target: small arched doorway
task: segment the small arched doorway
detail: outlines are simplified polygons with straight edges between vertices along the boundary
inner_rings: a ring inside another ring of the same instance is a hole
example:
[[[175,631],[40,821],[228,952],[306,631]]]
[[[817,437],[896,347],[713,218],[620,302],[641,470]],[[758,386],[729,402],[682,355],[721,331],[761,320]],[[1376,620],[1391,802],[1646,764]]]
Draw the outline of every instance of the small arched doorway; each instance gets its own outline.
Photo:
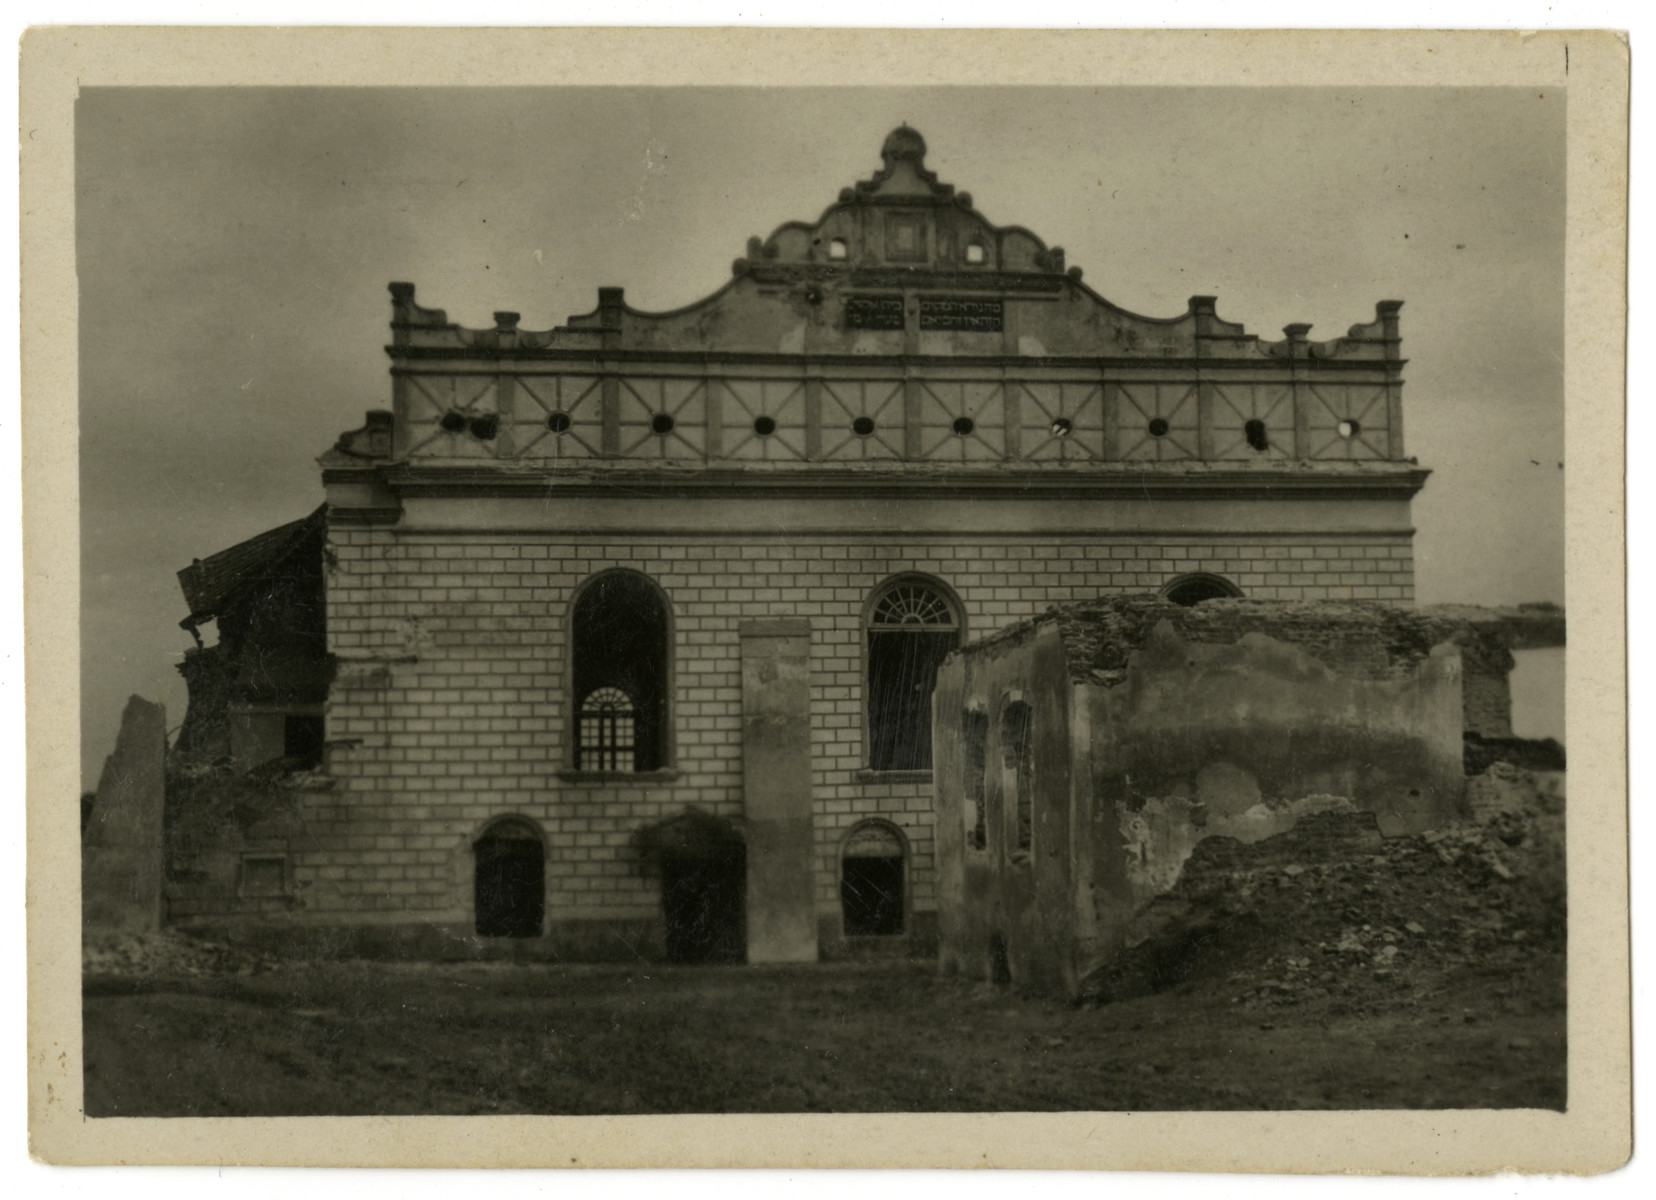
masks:
[[[511,818],[491,824],[474,845],[475,867],[475,928],[478,936],[525,938],[542,936],[545,910],[545,851],[537,830],[526,820]]]
[[[695,852],[670,854],[662,859],[662,888],[667,958],[674,963],[741,963],[746,957],[745,922],[745,847],[738,845],[716,848],[698,848]]]
[[[842,849],[840,890],[844,936],[849,937],[898,936],[905,932],[905,856],[903,840],[896,830],[883,822],[870,821],[856,826],[848,836]]]
[[[673,963],[737,963],[746,960],[746,846],[741,830],[729,819],[689,806],[681,814],[635,831],[632,845],[645,875],[660,874],[666,957]]]

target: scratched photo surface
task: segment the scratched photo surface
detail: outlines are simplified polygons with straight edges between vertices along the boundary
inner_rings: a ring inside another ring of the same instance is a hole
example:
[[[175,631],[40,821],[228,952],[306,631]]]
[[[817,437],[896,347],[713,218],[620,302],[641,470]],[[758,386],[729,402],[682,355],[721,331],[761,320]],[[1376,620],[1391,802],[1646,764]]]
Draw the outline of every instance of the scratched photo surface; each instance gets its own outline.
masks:
[[[1565,1108],[1563,817],[1565,98],[1532,88],[234,88],[83,89],[75,113],[81,458],[84,1101],[88,1117]]]

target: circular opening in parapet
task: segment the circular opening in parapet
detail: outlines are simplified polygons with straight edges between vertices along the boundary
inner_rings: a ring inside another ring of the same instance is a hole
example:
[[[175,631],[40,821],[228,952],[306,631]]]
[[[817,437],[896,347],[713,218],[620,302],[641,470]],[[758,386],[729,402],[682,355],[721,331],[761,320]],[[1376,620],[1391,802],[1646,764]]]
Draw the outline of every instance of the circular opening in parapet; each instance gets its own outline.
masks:
[[[852,431],[858,436],[866,437],[872,435],[875,429],[875,423],[873,419],[865,416],[859,416],[852,421]]]
[[[774,419],[768,416],[760,416],[753,422],[753,427],[756,434],[763,437],[772,435],[776,429],[776,423]]]
[[[955,419],[952,426],[954,434],[964,437],[970,435],[975,427],[975,422],[969,417],[963,416]]]
[[[1269,445],[1265,423],[1258,419],[1252,419],[1245,422],[1244,431],[1247,442],[1255,451],[1265,451]]]
[[[473,436],[481,440],[491,440],[497,435],[499,424],[499,418],[494,413],[473,418],[470,423],[470,430]]]
[[[1052,437],[1061,439],[1067,437],[1073,432],[1073,424],[1068,418],[1060,417],[1052,421],[1050,429]]]
[[[570,430],[572,423],[570,416],[564,412],[558,411],[550,414],[547,418],[547,427],[551,432],[560,434]]]
[[[1166,419],[1159,417],[1155,417],[1150,420],[1148,424],[1148,430],[1151,435],[1158,438],[1165,436],[1169,431],[1170,426]]]
[[[658,413],[652,418],[651,425],[653,432],[659,435],[664,435],[669,433],[674,429],[675,423],[674,419],[670,414]]]
[[[1348,439],[1355,438],[1361,431],[1360,422],[1355,419],[1347,419],[1340,421],[1337,428],[1340,436]]]
[[[441,426],[445,431],[453,433],[463,431],[467,425],[467,419],[461,412],[451,411],[443,415],[440,422]]]

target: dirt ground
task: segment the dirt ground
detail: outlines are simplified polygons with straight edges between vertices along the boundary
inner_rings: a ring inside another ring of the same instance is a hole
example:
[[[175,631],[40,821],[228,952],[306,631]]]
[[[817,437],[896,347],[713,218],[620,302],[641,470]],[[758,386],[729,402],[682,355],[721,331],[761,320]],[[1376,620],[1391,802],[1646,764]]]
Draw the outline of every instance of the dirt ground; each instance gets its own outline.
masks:
[[[1562,1107],[1565,1099],[1562,989],[1466,967],[1356,1006],[1334,994],[1285,1008],[1239,999],[1224,979],[1096,1008],[1022,999],[1002,988],[939,975],[929,964],[838,964],[780,968],[475,964],[431,966],[345,963],[283,967],[262,974],[89,978],[85,1000],[86,1112],[91,1116],[1107,1110]],[[1562,963],[1531,962],[1544,976],[1562,978]]]

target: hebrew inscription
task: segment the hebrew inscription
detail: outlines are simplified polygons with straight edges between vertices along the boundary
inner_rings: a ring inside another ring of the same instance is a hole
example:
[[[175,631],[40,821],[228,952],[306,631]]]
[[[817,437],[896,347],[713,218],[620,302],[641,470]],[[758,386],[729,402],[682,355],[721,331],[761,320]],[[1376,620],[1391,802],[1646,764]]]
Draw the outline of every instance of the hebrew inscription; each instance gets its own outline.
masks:
[[[845,307],[846,327],[856,329],[900,330],[904,328],[903,300],[901,296],[852,296],[847,298]]]
[[[927,331],[1001,332],[1003,327],[1002,301],[998,299],[969,299],[938,297],[921,297],[920,302],[920,330]]]

